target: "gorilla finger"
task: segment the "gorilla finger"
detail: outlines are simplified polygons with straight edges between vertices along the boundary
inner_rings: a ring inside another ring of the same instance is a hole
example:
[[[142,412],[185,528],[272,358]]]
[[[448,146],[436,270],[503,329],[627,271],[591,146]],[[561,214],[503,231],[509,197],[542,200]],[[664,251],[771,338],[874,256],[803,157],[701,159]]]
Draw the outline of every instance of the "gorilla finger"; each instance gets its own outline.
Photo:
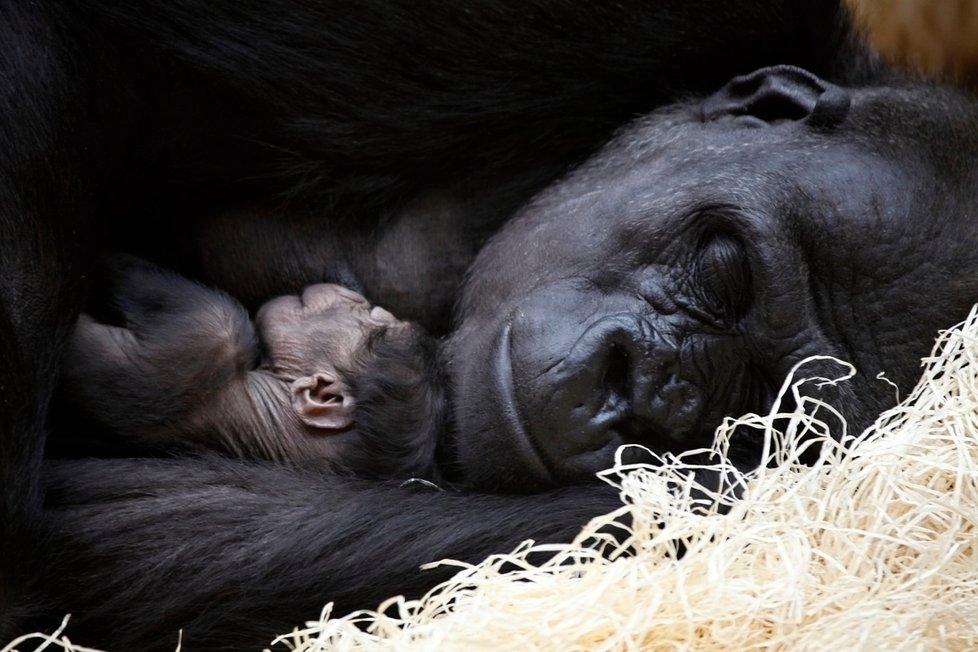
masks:
[[[68,338],[63,363],[66,371],[111,367],[133,364],[140,344],[135,334],[127,329],[97,321],[86,313],[82,313]]]

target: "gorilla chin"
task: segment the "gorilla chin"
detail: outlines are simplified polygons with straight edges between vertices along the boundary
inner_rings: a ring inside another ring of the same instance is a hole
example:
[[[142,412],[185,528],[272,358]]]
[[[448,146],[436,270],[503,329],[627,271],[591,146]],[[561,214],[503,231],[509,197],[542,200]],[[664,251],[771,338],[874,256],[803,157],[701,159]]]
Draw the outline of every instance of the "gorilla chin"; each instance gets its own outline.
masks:
[[[876,378],[882,372],[906,394],[915,382],[918,364],[949,315],[963,315],[978,296],[978,276],[961,272],[978,268],[975,170],[969,163],[978,152],[978,121],[972,100],[925,84],[841,89],[797,68],[779,65],[738,78],[703,103],[677,105],[636,122],[587,164],[539,196],[485,247],[473,267],[459,306],[459,327],[448,347],[457,395],[458,448],[464,468],[482,470],[466,481],[489,487],[512,485],[514,467],[531,470],[518,484],[531,487],[587,481],[612,463],[617,446],[633,442],[658,453],[708,447],[723,416],[767,410],[792,366],[812,355],[830,355],[854,363],[860,374],[848,383],[804,390],[838,407],[853,431],[864,429],[893,399],[892,385]],[[756,465],[760,448],[756,435],[740,432],[735,463],[744,468]],[[815,362],[806,367],[806,376],[838,377],[834,362]],[[943,111],[921,111],[932,103]]]

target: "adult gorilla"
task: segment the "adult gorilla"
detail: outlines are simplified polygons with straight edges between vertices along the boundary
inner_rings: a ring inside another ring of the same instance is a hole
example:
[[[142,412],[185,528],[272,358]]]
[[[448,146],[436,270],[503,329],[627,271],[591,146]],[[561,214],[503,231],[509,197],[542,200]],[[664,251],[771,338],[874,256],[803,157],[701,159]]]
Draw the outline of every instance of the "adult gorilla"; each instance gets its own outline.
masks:
[[[0,2],[0,393],[1,619],[42,627],[71,610],[73,639],[123,649],[171,649],[179,627],[189,650],[255,647],[334,599],[340,611],[370,605],[393,592],[419,593],[446,573],[417,571],[418,564],[446,556],[474,560],[526,538],[566,541],[588,517],[612,507],[616,498],[596,486],[550,487],[579,481],[606,462],[617,441],[639,441],[658,449],[702,444],[722,412],[763,408],[786,367],[806,353],[840,352],[871,373],[880,367],[905,386],[936,328],[960,316],[975,294],[964,270],[973,269],[974,105],[950,92],[904,86],[873,69],[833,1],[535,3],[494,1],[425,5],[393,0],[354,3],[242,2]],[[91,252],[106,246],[133,251],[217,283],[252,303],[307,281],[358,279],[369,298],[442,330],[461,275],[478,250],[450,346],[459,428],[441,447],[442,464],[469,493],[423,491],[221,459],[99,459],[41,462],[48,406],[61,341],[80,304]],[[738,80],[705,103],[694,101],[642,121],[509,222],[516,210],[635,115],[682,96],[711,93],[732,76],[775,64],[794,64],[820,76],[781,66]],[[845,399],[848,415],[862,424],[888,398],[865,381]],[[218,217],[237,205],[266,207],[285,198],[289,209],[279,222]],[[743,442],[743,464],[751,462],[751,441]],[[433,275],[430,260],[449,261]]]

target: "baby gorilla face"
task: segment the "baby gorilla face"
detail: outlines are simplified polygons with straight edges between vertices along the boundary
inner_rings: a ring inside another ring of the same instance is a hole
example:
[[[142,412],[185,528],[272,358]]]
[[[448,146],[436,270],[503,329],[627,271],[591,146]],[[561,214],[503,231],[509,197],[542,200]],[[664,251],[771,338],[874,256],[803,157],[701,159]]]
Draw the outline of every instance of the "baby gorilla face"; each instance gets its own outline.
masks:
[[[257,313],[255,321],[263,347],[262,366],[284,380],[292,380],[324,368],[348,369],[354,366],[354,358],[371,334],[381,329],[406,325],[383,308],[371,306],[360,294],[338,285],[318,284],[306,288],[301,294],[279,297],[263,305]]]
[[[435,452],[447,410],[436,359],[437,345],[415,325],[400,321],[384,309],[371,306],[361,295],[337,285],[318,284],[307,288],[298,296],[280,297],[263,305],[254,319],[262,347],[260,366],[250,375],[259,381],[250,392],[253,404],[265,406],[264,415],[274,415],[290,441],[286,457],[326,460],[335,468],[378,477],[435,477]]]

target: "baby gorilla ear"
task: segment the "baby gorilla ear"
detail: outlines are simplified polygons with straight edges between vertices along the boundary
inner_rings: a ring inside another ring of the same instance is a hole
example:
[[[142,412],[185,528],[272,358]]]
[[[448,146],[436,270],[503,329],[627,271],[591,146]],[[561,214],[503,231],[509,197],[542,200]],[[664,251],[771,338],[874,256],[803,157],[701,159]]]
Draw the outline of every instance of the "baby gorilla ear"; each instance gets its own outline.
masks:
[[[327,372],[318,372],[313,375],[300,378],[292,383],[291,390],[293,408],[301,420],[310,427],[326,430],[344,430],[352,424],[353,402],[348,386],[340,380]]]

